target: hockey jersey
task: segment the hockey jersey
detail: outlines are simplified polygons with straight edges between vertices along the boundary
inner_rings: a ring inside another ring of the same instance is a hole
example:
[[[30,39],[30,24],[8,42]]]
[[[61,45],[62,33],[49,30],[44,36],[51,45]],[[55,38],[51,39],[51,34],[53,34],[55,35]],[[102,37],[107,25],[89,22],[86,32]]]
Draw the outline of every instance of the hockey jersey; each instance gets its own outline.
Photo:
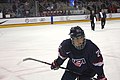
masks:
[[[99,77],[104,76],[103,67],[104,63],[103,65],[103,58],[99,49],[91,40],[86,39],[86,44],[84,48],[85,49],[80,50],[76,49],[72,44],[71,39],[67,39],[63,41],[60,45],[58,50],[59,54],[57,59],[56,60],[59,65],[62,65],[64,61],[68,58],[69,58],[67,65],[67,68],[71,70],[79,73],[83,75],[95,76],[93,75],[97,74],[98,76]]]

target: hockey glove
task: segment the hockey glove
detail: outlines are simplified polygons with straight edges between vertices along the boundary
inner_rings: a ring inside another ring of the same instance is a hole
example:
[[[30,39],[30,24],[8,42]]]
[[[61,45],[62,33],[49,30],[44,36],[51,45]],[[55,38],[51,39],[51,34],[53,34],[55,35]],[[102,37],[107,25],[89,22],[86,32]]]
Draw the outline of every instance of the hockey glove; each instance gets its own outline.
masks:
[[[60,66],[59,65],[56,60],[54,60],[51,65],[51,69],[54,70],[58,70]]]

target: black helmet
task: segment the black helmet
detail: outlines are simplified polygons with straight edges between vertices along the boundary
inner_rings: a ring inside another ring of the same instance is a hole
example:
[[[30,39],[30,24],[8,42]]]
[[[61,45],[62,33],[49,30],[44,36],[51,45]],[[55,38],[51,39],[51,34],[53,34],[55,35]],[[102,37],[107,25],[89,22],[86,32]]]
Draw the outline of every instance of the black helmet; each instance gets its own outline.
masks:
[[[85,47],[86,43],[85,35],[83,30],[78,26],[74,27],[73,26],[70,30],[69,36],[70,34],[71,40],[73,45],[76,49],[81,50]],[[78,37],[84,38],[83,39],[83,43],[79,45],[76,45],[74,39],[78,39]]]
[[[81,37],[79,36],[84,37],[85,37],[84,31],[78,26],[74,26],[76,27],[73,27],[70,29],[70,33],[69,34],[71,38]]]

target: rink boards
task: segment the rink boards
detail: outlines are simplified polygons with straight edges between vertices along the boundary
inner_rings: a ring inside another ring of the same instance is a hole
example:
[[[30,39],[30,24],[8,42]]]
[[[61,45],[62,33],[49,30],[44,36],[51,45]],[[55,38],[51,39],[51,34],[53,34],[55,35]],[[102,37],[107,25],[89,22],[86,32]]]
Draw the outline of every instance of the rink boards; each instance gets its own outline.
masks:
[[[71,15],[69,16],[56,16],[42,17],[38,17],[24,18],[12,18],[4,19],[0,19],[0,24],[1,22],[0,27],[1,28],[6,28],[15,27],[30,26],[37,26],[42,25],[57,24],[65,24],[69,23],[82,22],[90,22],[90,15]],[[115,13],[113,14],[109,13],[111,14],[107,14],[107,20],[120,20],[120,13]],[[96,15],[97,17],[97,21],[99,21],[98,15]]]

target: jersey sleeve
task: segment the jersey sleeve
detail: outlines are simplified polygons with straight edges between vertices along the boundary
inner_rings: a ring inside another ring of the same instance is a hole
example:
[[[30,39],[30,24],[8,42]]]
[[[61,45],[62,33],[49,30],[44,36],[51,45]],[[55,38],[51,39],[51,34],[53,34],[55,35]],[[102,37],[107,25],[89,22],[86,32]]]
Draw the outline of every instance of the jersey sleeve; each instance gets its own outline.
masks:
[[[67,41],[63,41],[60,45],[58,49],[58,58],[56,60],[59,65],[62,65],[63,63],[68,57],[67,53],[69,49],[68,47],[69,47],[67,43],[65,42]]]
[[[104,66],[103,59],[103,58],[100,50],[96,45],[92,47],[90,56],[89,60],[90,58],[90,62],[92,67],[97,74],[98,76],[98,78],[106,76],[104,75],[103,64]]]
[[[60,45],[58,51],[58,56],[63,59],[65,59],[69,56],[66,55],[66,51],[64,46],[62,45]]]

